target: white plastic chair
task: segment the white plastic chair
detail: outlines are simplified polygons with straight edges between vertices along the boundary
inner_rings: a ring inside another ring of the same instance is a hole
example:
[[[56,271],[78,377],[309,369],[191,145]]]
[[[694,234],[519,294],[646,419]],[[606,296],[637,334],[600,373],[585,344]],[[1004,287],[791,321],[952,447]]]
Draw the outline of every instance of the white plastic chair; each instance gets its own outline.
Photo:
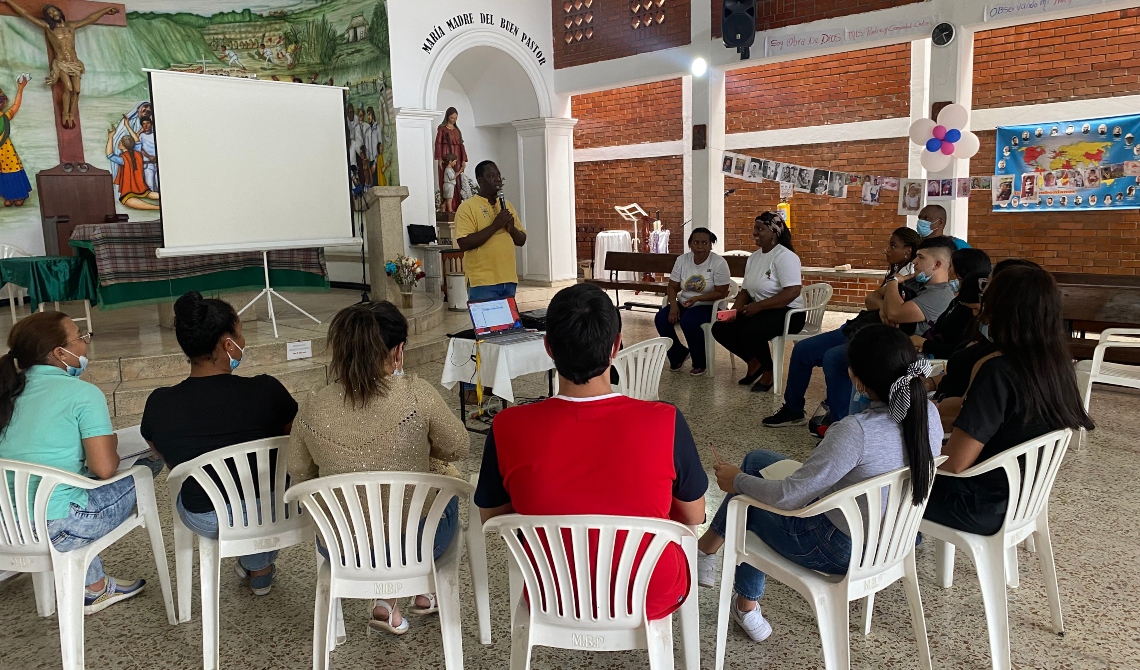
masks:
[[[788,344],[806,339],[820,333],[826,307],[833,293],[832,287],[825,283],[818,283],[804,287],[801,294],[804,304],[803,308],[789,310],[785,318],[783,334],[772,339],[773,378],[772,393],[778,395],[782,394],[785,373],[784,369],[786,348]],[[789,333],[792,314],[805,313],[805,324],[799,333]]]
[[[698,600],[696,590],[696,536],[692,529],[673,521],[636,517],[591,515],[573,516],[527,516],[512,514],[493,518],[483,528],[498,532],[507,544],[512,558],[510,564],[512,639],[511,670],[529,670],[532,646],[538,645],[566,649],[595,651],[648,650],[650,669],[673,668],[672,616],[649,621],[645,609],[648,581],[661,555],[670,543],[680,544],[687,557],[691,579],[690,591],[680,609],[681,631],[686,669],[699,670]],[[597,566],[607,566],[590,575],[590,536],[597,537]],[[651,539],[636,571],[632,570],[637,550],[647,536]],[[614,544],[619,532],[628,533],[619,553]],[[531,551],[527,547],[546,547],[548,551]],[[610,567],[618,565],[612,583]],[[522,597],[524,585],[530,601]]]
[[[658,392],[661,374],[664,368],[667,352],[672,343],[670,338],[658,337],[646,340],[627,347],[614,357],[612,365],[618,372],[618,384],[614,387],[615,391],[636,399],[658,401]]]
[[[1112,341],[1110,337],[1117,336],[1140,337],[1140,329],[1112,328],[1102,332],[1092,360],[1079,361],[1075,367],[1078,380],[1078,387],[1082,393],[1084,409],[1089,412],[1093,383],[1100,383],[1132,388],[1140,388],[1140,366],[1104,362],[1105,352],[1110,348],[1140,348],[1140,341]],[[1083,451],[1087,431],[1081,429],[1078,444],[1078,451]]]
[[[244,443],[213,451],[175,467],[168,476],[168,487],[172,509],[177,578],[179,621],[190,621],[194,544],[197,537],[199,549],[204,668],[211,670],[219,666],[220,623],[219,610],[219,588],[221,559],[277,550],[305,541],[311,529],[309,517],[296,506],[284,502],[289,441],[289,437],[276,437]],[[213,540],[200,536],[184,524],[176,510],[176,502],[184,482],[194,479],[209,497],[218,517],[218,538]],[[276,467],[271,469],[271,454],[275,451]],[[210,473],[215,474],[223,484],[220,488]],[[226,515],[227,499],[230,503],[230,513]]]
[[[464,530],[467,552],[468,563],[472,581],[479,633],[480,643],[486,645],[492,644],[490,617],[489,588],[485,532],[474,497],[478,482],[478,473],[470,475],[469,482],[472,488],[468,501],[468,524]]]
[[[928,498],[918,505],[912,503],[910,468],[903,468],[840,490],[799,510],[780,510],[743,495],[734,496],[728,505],[717,631],[715,670],[723,669],[736,565],[747,563],[800,593],[811,605],[816,616],[823,648],[824,664],[827,670],[850,669],[849,602],[864,599],[863,628],[868,631],[874,594],[899,580],[903,582],[918,646],[918,661],[921,668],[931,670],[931,660],[913,551],[920,523]],[[852,547],[850,564],[845,575],[827,575],[800,566],[779,555],[746,527],[748,507],[755,507],[784,516],[808,518],[836,509],[841,511],[851,532]],[[883,511],[865,515],[860,508]],[[934,462],[941,463],[946,457],[940,457]]]
[[[993,670],[1008,670],[1011,666],[1006,585],[1016,588],[1019,582],[1016,548],[1024,540],[1031,539],[1041,564],[1054,632],[1060,635],[1064,633],[1059,590],[1048,522],[1048,500],[1058,471],[1072,436],[1072,430],[1065,429],[1052,432],[1003,452],[956,475],[939,471],[938,477],[975,477],[990,471],[1004,470],[1008,482],[1010,494],[1005,520],[1000,531],[992,536],[975,535],[927,521],[921,522],[920,531],[936,541],[937,570],[941,587],[948,588],[952,585],[956,545],[968,551],[977,569],[986,616]]]
[[[464,533],[457,532],[450,545],[437,561],[433,559],[434,536],[445,507],[452,497],[468,497],[474,488],[468,483],[451,477],[415,472],[363,472],[324,477],[300,483],[286,491],[285,501],[302,505],[316,525],[330,558],[319,555],[315,604],[313,666],[315,670],[327,669],[342,598],[367,599],[437,593],[446,670],[462,670],[463,664],[458,569]],[[430,507],[424,506],[431,492],[436,496]],[[427,519],[418,538],[420,518]]]
[[[728,309],[728,299],[721,299],[714,304],[711,312],[709,321],[700,325],[704,336],[704,343],[707,374],[711,377],[715,375],[715,349],[716,343],[712,335],[712,328],[716,321],[717,312]],[[730,279],[729,288],[729,296],[733,297],[739,288],[735,281]],[[662,307],[668,305],[668,295],[662,297]]]
[[[0,460],[0,569],[32,573],[38,615],[47,617],[58,611],[62,665],[65,670],[81,670],[84,666],[84,596],[86,571],[91,562],[99,553],[137,527],[145,527],[149,536],[170,625],[179,623],[175,615],[171,585],[151,471],[143,466],[137,466],[106,480],[94,480],[61,470],[12,460]],[[49,496],[58,484],[91,490],[130,477],[134,479],[137,510],[114,530],[90,544],[68,552],[58,552],[50,541],[46,519]],[[29,491],[34,484],[32,477],[41,478],[30,510]]]
[[[9,283],[6,284],[8,301],[13,325],[17,322],[18,318],[16,307],[17,300],[21,303],[26,295],[26,289]],[[29,257],[32,255],[17,247],[10,245],[0,244],[0,259],[4,259],[16,257]]]

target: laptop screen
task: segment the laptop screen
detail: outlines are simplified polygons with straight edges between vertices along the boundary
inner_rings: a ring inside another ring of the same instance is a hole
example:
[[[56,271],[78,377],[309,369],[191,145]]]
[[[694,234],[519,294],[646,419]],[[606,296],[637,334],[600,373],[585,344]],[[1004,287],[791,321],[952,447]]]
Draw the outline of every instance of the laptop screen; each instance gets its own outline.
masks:
[[[486,301],[469,303],[469,309],[476,337],[494,333],[523,328],[514,298],[505,298]]]

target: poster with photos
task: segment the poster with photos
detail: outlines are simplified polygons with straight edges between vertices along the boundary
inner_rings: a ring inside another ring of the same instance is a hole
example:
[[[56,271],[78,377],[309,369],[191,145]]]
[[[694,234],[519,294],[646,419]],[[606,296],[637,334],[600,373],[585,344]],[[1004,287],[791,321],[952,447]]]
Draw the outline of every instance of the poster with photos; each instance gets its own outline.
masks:
[[[925,197],[927,186],[927,179],[901,179],[899,186],[898,214],[904,216],[917,215],[925,205]]]
[[[745,174],[745,179],[754,182],[762,182],[761,165],[762,161],[757,158],[749,158]]]
[[[728,175],[732,175],[736,155],[728,152],[723,152],[721,173]]]
[[[1113,117],[1002,127],[997,128],[996,169],[991,188],[994,211],[1086,211],[1094,209],[1140,209],[1140,182],[1140,114]]]

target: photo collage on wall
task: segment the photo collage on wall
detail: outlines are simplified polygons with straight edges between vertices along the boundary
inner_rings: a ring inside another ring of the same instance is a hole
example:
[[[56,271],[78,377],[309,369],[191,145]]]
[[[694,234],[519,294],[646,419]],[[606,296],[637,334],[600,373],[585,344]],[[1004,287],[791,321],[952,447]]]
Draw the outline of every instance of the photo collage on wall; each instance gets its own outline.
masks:
[[[993,211],[1001,212],[1024,211],[1087,211],[1093,209],[1140,209],[1137,191],[1140,184],[1140,114],[1052,123],[1001,127],[997,128],[996,168],[991,187]]]
[[[946,179],[912,179],[823,169],[803,166],[728,152],[723,152],[721,173],[750,182],[772,181],[790,186],[792,191],[846,199],[849,186],[857,189],[862,205],[879,206],[881,191],[899,191],[898,215],[915,215],[929,202],[943,201],[969,197],[971,190],[991,190],[991,177],[981,177]]]

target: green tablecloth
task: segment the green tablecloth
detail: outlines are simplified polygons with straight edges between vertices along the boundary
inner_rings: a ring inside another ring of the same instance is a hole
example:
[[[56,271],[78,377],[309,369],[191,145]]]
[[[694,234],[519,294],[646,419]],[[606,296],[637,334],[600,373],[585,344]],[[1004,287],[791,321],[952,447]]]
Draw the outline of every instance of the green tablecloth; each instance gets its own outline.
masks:
[[[81,257],[43,256],[39,257],[14,257],[0,260],[0,284],[11,283],[27,289],[33,311],[42,303],[87,300],[94,306],[98,304],[98,294],[94,269],[88,259]]]

